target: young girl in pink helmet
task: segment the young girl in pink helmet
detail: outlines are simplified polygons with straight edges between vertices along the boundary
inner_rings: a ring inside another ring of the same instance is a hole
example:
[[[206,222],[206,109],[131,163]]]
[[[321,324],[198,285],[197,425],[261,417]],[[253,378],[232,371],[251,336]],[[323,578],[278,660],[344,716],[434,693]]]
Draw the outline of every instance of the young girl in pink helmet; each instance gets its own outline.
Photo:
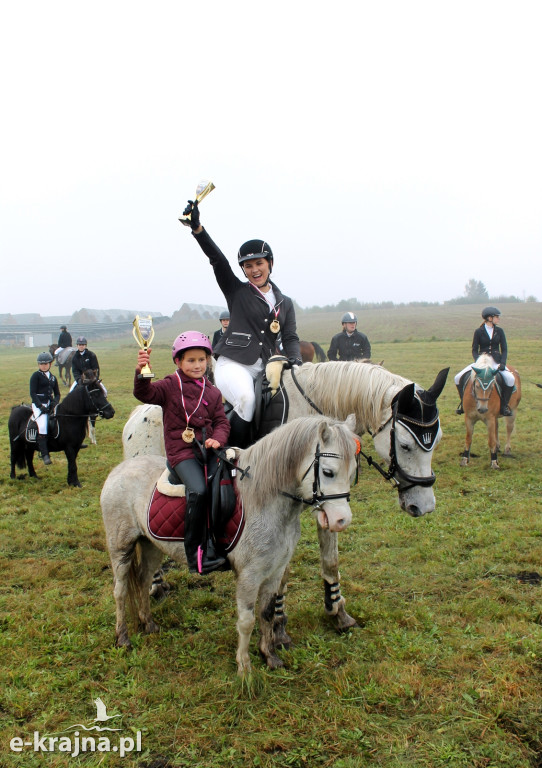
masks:
[[[151,349],[139,349],[134,386],[134,395],[140,402],[160,405],[163,411],[164,439],[167,459],[172,469],[186,487],[186,503],[184,545],[190,572],[207,573],[221,568],[227,562],[221,557],[208,557],[205,549],[207,512],[207,492],[203,458],[196,442],[204,443],[206,448],[217,449],[227,444],[230,430],[230,425],[224,411],[221,392],[207,380],[205,374],[212,350],[209,340],[203,333],[196,331],[186,331],[177,337],[172,346],[172,357],[176,367],[175,372],[158,381],[140,377],[143,366],[149,363]]]

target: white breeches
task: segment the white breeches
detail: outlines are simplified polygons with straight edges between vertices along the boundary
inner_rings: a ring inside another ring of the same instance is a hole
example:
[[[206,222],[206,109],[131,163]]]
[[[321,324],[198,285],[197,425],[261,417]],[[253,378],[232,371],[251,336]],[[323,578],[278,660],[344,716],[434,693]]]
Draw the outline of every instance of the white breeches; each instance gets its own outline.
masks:
[[[514,376],[508,368],[503,371],[499,371],[502,375],[504,382],[507,386],[514,386],[515,382]],[[468,365],[463,369],[454,377],[454,381],[457,386],[460,382],[461,378],[464,373],[472,369],[474,363]],[[499,368],[498,364],[491,359],[493,368]]]
[[[43,435],[47,435],[48,431],[48,414],[42,414],[40,409],[32,402],[32,409],[35,421],[37,425],[39,434]]]
[[[255,409],[254,381],[259,373],[263,368],[263,361],[260,359],[251,365],[243,365],[221,355],[216,362],[214,374],[216,385],[224,397],[234,408],[239,417],[246,421],[252,421]]]

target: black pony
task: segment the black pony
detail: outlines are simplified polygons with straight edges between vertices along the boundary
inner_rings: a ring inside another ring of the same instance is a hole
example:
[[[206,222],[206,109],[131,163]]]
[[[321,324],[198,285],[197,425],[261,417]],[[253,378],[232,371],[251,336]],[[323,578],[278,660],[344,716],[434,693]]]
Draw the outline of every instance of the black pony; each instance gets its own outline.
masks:
[[[64,451],[68,462],[68,472],[67,479],[68,485],[81,487],[78,477],[76,459],[85,437],[88,417],[99,415],[107,419],[114,417],[114,409],[107,399],[100,382],[92,371],[85,371],[80,384],[67,394],[57,407],[55,415],[58,423],[58,435],[54,424],[54,420],[50,419],[50,433],[48,437],[49,452]],[[11,451],[11,478],[16,479],[15,466],[23,470],[27,465],[30,477],[37,477],[33,463],[34,453],[37,449],[37,442],[27,440],[26,428],[33,411],[29,406],[21,405],[12,408],[8,423]]]

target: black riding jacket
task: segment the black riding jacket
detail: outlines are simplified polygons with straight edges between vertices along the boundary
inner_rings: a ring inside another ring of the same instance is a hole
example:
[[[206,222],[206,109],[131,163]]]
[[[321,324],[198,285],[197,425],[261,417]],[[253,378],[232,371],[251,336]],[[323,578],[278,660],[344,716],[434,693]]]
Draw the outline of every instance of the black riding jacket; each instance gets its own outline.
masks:
[[[342,361],[348,361],[360,359],[369,359],[371,355],[371,346],[367,336],[356,330],[349,337],[345,329],[343,331],[333,336],[328,353],[328,360],[337,360],[337,352],[338,354],[338,359]]]
[[[84,370],[92,369],[97,371],[97,376],[99,379],[99,365],[97,357],[92,351],[86,349],[82,352],[77,351],[74,356],[72,362],[72,374],[76,382],[79,383]]]
[[[60,392],[58,382],[55,376],[51,373],[48,374],[40,370],[36,370],[32,375],[30,379],[30,396],[33,404],[40,408],[44,405],[48,405],[54,407],[60,402]]]
[[[72,346],[72,337],[70,333],[66,331],[62,331],[58,338],[58,346],[64,348]]]
[[[225,332],[223,328],[222,328],[215,330],[212,341],[212,345],[213,351],[221,339]]]
[[[200,234],[192,233],[209,260],[214,271],[216,280],[224,295],[230,312],[230,321],[229,326],[213,348],[214,357],[223,355],[244,365],[251,365],[261,358],[265,364],[271,356],[275,354],[277,334],[270,331],[270,325],[276,317],[267,302],[251,284],[240,279],[235,275],[226,257],[212,240],[204,229]],[[301,365],[301,357],[296,326],[295,310],[291,299],[283,295],[275,284],[270,282],[275,296],[281,335],[285,355]]]
[[[492,356],[496,363],[506,365],[507,357],[507,341],[503,330],[496,325],[493,329],[493,334],[491,340],[488,334],[484,323],[475,330],[472,345],[472,355],[475,362],[481,354],[488,354]]]

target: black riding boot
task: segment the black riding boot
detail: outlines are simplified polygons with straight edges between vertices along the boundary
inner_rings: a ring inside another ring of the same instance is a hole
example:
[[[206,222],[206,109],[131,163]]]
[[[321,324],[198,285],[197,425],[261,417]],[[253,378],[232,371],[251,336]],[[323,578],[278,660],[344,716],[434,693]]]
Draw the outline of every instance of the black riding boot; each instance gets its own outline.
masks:
[[[208,541],[207,530],[205,496],[189,491],[187,495],[185,518],[184,545],[189,571],[193,573],[205,574],[223,568],[226,563],[226,558],[216,556],[212,542]]]
[[[41,457],[45,465],[49,465],[53,463],[50,458],[47,440],[47,435],[38,435],[37,442],[38,448],[41,454]]]
[[[252,443],[252,424],[243,419],[234,411],[232,410],[230,420],[231,428],[229,438],[229,445],[238,447],[243,449],[249,447]]]
[[[456,387],[460,398],[460,402],[458,407],[456,410],[456,414],[460,415],[465,413],[464,412],[462,403],[463,395],[463,390],[462,383],[456,385]]]
[[[502,376],[499,376],[501,389],[501,406],[500,411],[501,415],[506,416],[510,416],[512,412],[509,406],[510,398],[514,390],[514,386],[509,386],[505,384]]]

